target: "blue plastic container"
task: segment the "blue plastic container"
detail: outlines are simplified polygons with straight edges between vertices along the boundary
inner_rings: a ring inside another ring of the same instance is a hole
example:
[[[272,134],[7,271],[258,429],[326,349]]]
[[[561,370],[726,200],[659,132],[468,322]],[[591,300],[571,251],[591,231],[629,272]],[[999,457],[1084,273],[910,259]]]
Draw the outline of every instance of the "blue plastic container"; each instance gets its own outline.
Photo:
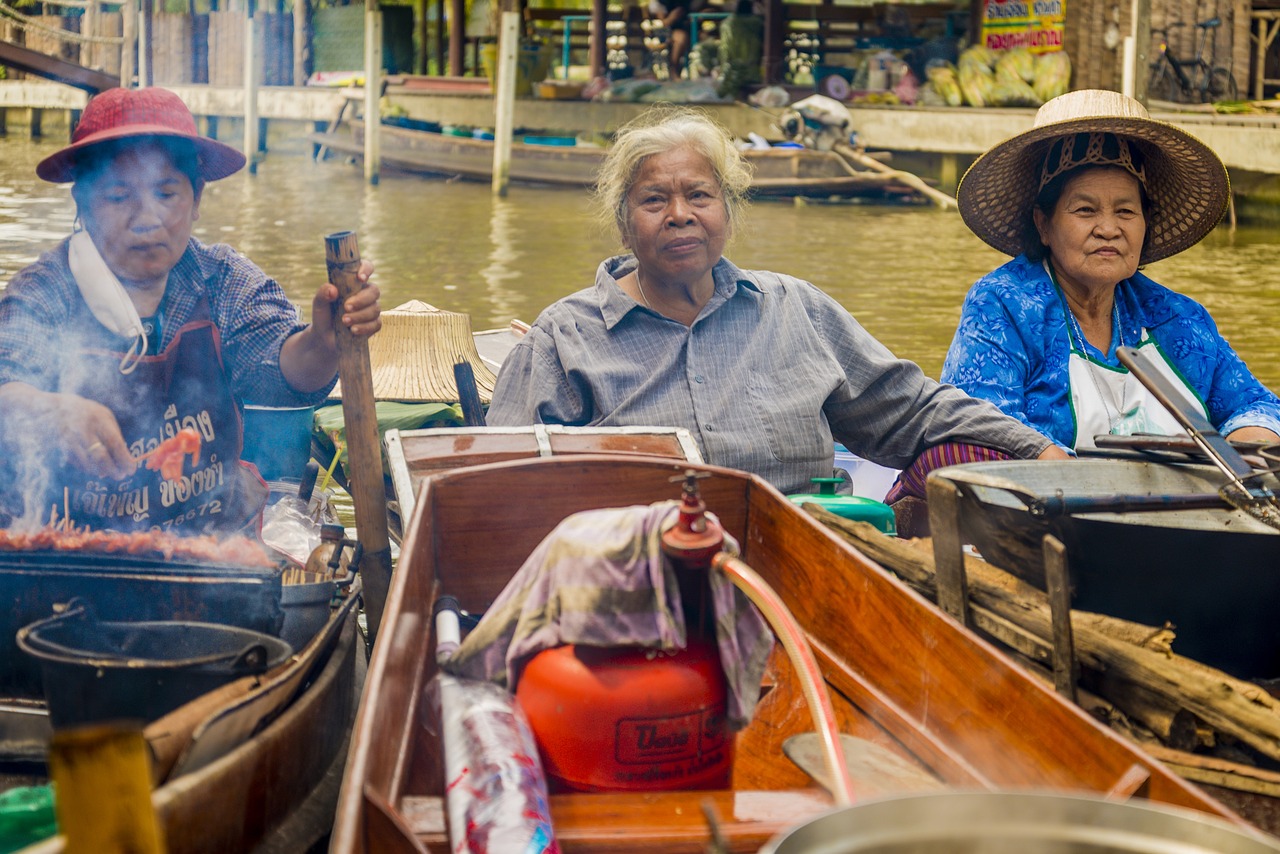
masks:
[[[245,404],[244,409],[244,442],[243,459],[256,465],[264,480],[300,479],[309,460],[314,412],[314,407],[273,407]]]

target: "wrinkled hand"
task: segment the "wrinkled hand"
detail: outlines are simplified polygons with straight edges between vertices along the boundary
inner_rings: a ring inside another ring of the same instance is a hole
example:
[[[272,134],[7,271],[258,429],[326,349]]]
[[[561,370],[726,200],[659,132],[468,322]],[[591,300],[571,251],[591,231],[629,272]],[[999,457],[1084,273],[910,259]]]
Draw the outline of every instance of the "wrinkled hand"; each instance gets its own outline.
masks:
[[[380,290],[369,282],[375,266],[370,262],[363,259],[355,276],[362,286],[360,290],[348,297],[341,306],[334,306],[339,297],[339,289],[333,283],[327,283],[319,288],[313,300],[312,315],[312,324],[317,334],[324,336],[326,340],[331,340],[339,322],[357,336],[368,337],[381,329]]]
[[[62,449],[67,460],[76,467],[89,474],[105,478],[121,479],[135,472],[136,464],[125,442],[114,414],[106,407],[96,402],[74,395],[49,393],[39,404],[41,408],[48,407],[47,420],[43,422],[53,434],[52,439]]]

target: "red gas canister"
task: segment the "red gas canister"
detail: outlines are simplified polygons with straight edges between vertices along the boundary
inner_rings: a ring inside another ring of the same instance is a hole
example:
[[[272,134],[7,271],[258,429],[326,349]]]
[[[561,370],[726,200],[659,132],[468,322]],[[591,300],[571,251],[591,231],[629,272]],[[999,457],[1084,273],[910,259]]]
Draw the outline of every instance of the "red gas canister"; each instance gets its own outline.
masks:
[[[618,791],[728,788],[735,742],[726,724],[726,685],[716,646],[703,640],[692,640],[687,649],[673,652],[628,647],[602,648],[569,645],[547,650],[529,659],[515,693],[534,733],[552,792],[614,790]]]

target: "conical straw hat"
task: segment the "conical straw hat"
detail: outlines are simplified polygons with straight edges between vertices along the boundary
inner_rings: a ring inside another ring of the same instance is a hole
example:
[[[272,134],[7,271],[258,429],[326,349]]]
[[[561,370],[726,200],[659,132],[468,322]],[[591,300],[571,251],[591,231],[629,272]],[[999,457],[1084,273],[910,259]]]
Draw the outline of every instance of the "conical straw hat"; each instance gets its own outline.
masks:
[[[381,314],[382,329],[368,339],[374,397],[381,401],[458,403],[459,397],[454,372],[455,363],[465,360],[471,364],[482,403],[490,402],[496,378],[493,372],[482,360],[476,348],[468,315],[442,310],[418,300],[413,300]],[[341,397],[340,382],[329,395],[333,400]]]
[[[1230,194],[1228,172],[1216,154],[1205,144],[1182,129],[1150,118],[1145,107],[1135,100],[1108,90],[1078,90],[1051,100],[1038,109],[1033,128],[997,144],[974,162],[958,186],[957,199],[962,218],[976,235],[1001,252],[1015,256],[1023,252],[1022,239],[1031,220],[1040,171],[1053,141],[1081,132],[1107,132],[1130,141],[1139,148],[1145,160],[1146,190],[1150,202],[1146,237],[1140,259],[1142,265],[1166,258],[1195,244],[1216,226],[1226,211]]]

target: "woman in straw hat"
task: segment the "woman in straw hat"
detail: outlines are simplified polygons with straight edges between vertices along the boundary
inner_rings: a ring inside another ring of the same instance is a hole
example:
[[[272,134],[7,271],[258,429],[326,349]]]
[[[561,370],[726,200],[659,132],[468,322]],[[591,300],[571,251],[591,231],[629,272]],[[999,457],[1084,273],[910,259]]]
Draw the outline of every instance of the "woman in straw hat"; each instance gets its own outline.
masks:
[[[1254,377],[1221,335],[1204,307],[1138,273],[1139,266],[1166,258],[1197,243],[1219,222],[1229,201],[1226,167],[1207,146],[1175,126],[1151,120],[1140,103],[1115,92],[1086,90],[1062,95],[1039,108],[1033,128],[995,146],[972,165],[959,186],[958,203],[965,222],[981,239],[1015,258],[977,282],[965,299],[959,326],[943,367],[942,379],[988,401],[1067,448],[1091,448],[1097,434],[1178,433],[1178,423],[1116,359],[1119,346],[1151,348],[1164,375],[1231,440],[1276,442],[1280,437],[1280,400]]]
[[[811,492],[811,478],[833,474],[833,436],[860,455],[895,469],[909,464],[928,446],[949,442],[979,442],[1023,458],[1062,453],[1049,441],[990,406],[928,379],[916,364],[895,358],[835,301],[810,283],[777,273],[739,269],[722,255],[743,214],[749,170],[728,133],[696,112],[658,110],[621,130],[602,168],[596,197],[602,222],[615,229],[627,253],[602,262],[593,286],[550,305],[503,363],[487,420],[494,425],[562,424],[602,426],[672,426],[690,429],[708,462],[757,473],[785,492]]]
[[[80,525],[121,530],[161,527],[196,533],[253,526],[267,494],[257,473],[239,463],[242,440],[238,401],[247,398],[266,405],[305,406],[323,401],[337,376],[336,326],[341,322],[359,336],[379,329],[378,289],[366,286],[336,311],[337,288],[326,282],[312,300],[312,325],[303,325],[279,284],[226,245],[208,246],[191,237],[205,183],[234,174],[246,161],[237,150],[198,135],[192,114],[177,96],[160,88],[108,90],[89,101],[68,145],[37,165],[37,175],[50,182],[70,183],[80,229],[14,277],[0,299],[0,437],[5,444],[0,495],[22,501],[6,515],[44,521],[51,505]],[[188,426],[201,432],[202,448],[176,481],[136,464],[136,458]],[[364,265],[358,276],[366,283],[372,266]]]

